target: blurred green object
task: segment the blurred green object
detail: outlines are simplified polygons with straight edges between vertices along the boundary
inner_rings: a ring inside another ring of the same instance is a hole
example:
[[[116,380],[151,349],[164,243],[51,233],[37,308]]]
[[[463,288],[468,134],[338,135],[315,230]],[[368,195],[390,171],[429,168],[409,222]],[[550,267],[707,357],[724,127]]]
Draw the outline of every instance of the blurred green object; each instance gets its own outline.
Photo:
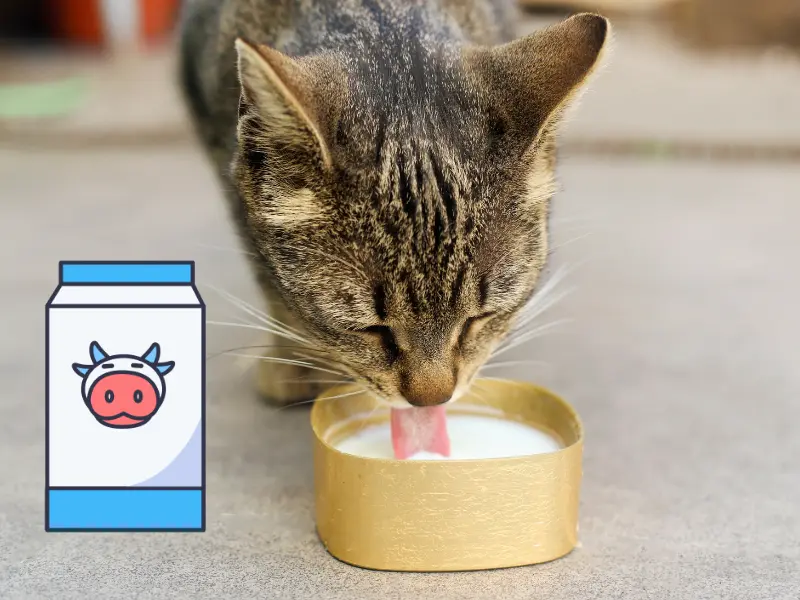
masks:
[[[19,118],[29,118],[63,116],[74,111],[86,97],[86,81],[82,78],[71,78],[66,80],[25,84],[0,85],[0,119]]]

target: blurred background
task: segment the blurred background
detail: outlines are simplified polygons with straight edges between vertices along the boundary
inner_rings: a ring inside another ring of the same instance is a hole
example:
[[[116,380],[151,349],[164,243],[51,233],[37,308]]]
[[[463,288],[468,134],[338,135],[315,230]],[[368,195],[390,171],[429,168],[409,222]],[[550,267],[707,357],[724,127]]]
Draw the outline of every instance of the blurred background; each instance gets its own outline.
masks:
[[[568,147],[580,152],[637,154],[655,152],[777,158],[796,155],[798,135],[796,69],[800,40],[800,2],[790,0],[519,0],[528,17],[521,24],[521,34],[575,11],[592,9],[613,18],[618,40],[617,51],[610,70],[594,88],[592,99],[565,141]],[[122,144],[179,144],[188,142],[187,126],[173,84],[174,41],[181,0],[5,0],[0,8],[0,132],[3,142],[79,145],[94,144],[109,148]]]
[[[530,570],[437,578],[354,572],[328,558],[313,534],[310,442],[306,411],[274,411],[255,400],[250,364],[222,356],[209,361],[208,420],[209,534],[174,538],[49,537],[41,531],[44,303],[56,285],[59,259],[194,259],[211,320],[228,320],[232,308],[209,285],[261,305],[230,223],[218,183],[193,137],[175,82],[175,39],[180,0],[1,0],[0,5],[0,372],[5,396],[0,401],[0,597],[63,597],[89,588],[108,598],[148,589],[152,597],[220,597],[285,585],[284,569],[301,574],[305,591],[365,598],[389,585],[410,595],[452,591],[455,597],[533,589],[548,598],[627,598],[796,598],[800,552],[800,481],[798,477],[800,393],[797,259],[800,245],[800,0],[522,0],[521,35],[579,10],[594,10],[611,17],[615,30],[613,52],[561,134],[560,194],[553,205],[553,255],[548,277],[565,267],[564,292],[575,289],[544,315],[541,322],[573,320],[547,336],[530,341],[487,375],[539,381],[575,404],[588,430],[581,524],[583,548],[565,560]],[[243,329],[209,328],[209,353],[260,342]],[[113,583],[94,564],[110,555],[128,557],[113,565]]]
[[[798,134],[797,56],[800,51],[800,2],[787,0],[519,0],[528,17],[521,23],[521,34],[578,10],[595,10],[613,18],[618,44],[610,70],[593,88],[592,97],[565,139],[566,148],[583,153],[702,155],[712,158],[796,158]],[[0,140],[5,143],[108,147],[132,144],[162,147],[189,143],[188,128],[173,83],[174,41],[181,0],[5,0],[0,8]]]

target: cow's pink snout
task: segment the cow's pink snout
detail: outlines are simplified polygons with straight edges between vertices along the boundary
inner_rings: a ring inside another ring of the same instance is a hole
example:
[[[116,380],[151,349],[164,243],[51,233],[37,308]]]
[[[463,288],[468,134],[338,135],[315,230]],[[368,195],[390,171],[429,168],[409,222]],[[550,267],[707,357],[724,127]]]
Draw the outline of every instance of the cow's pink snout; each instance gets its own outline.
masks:
[[[158,407],[158,393],[152,382],[142,375],[130,373],[113,373],[99,379],[92,388],[89,399],[90,408],[98,418],[114,422],[115,418],[123,413],[135,420],[143,420],[151,417]],[[127,422],[131,420],[123,416],[119,418]]]

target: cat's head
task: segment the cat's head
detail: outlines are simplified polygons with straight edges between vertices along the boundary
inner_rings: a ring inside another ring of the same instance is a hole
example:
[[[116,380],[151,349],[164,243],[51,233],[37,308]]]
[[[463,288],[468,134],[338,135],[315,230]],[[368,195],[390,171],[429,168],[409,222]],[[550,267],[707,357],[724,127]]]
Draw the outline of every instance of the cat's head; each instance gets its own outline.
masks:
[[[242,88],[237,151],[232,170],[243,205],[248,234],[282,299],[317,345],[376,395],[394,404],[435,405],[461,395],[531,296],[548,255],[548,203],[554,192],[553,133],[562,113],[596,65],[608,37],[609,23],[599,16],[584,14],[512,43],[495,47],[445,46],[386,33],[363,42],[358,56],[329,53],[295,60],[270,48],[237,41]]]

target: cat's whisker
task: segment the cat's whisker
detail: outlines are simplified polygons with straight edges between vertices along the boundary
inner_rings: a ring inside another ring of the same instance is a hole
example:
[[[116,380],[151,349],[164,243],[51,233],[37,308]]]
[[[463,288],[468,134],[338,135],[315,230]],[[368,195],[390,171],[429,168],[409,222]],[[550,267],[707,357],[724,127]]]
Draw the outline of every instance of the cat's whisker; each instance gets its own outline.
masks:
[[[540,289],[522,311],[509,335],[498,347],[491,352],[490,358],[496,358],[509,350],[543,334],[547,330],[568,320],[557,321],[543,326],[532,327],[536,318],[544,313],[573,291],[569,289],[554,295],[554,290],[566,277],[572,271],[562,266]]]
[[[529,327],[522,331],[517,332],[507,339],[508,343],[502,349],[519,341],[537,337],[539,334],[548,330],[574,321],[572,318],[563,318],[542,324],[538,324],[534,327]]]
[[[554,290],[556,285],[561,281],[562,277],[554,277],[543,286],[520,312],[514,325],[515,331],[523,328],[529,323],[537,317],[554,306],[556,303],[561,301],[568,292],[562,292],[554,296]]]
[[[558,229],[562,231],[565,227],[576,226],[596,226],[604,224],[607,220],[608,215],[605,212],[604,214],[586,215],[573,215],[569,216],[558,214],[553,214],[549,220],[549,227],[551,231]]]
[[[269,319],[272,322],[278,326],[293,333],[304,340],[309,340],[302,331],[297,328],[291,326],[274,316],[262,313],[264,317]],[[268,304],[273,304],[273,302],[269,302]]]
[[[271,325],[286,329],[289,332],[301,336],[301,332],[289,326],[278,319],[262,311],[250,303],[225,290],[210,284],[205,284],[211,289],[220,295],[231,303],[262,322],[267,322]]]
[[[311,345],[311,341],[306,338],[297,330],[285,324],[261,311],[252,305],[228,292],[212,286],[208,286],[230,302],[236,305],[245,312],[256,318],[259,321],[272,328],[270,332],[295,341],[305,346]]]
[[[588,222],[584,223],[577,222],[572,224],[558,225],[551,224],[550,231],[550,242],[558,246],[564,244],[559,240],[563,237],[574,235],[593,235],[598,233],[599,228],[593,223]]]
[[[259,325],[259,321],[255,319],[249,314],[241,310],[238,305],[223,297],[224,300],[226,300],[226,304],[222,306],[224,315],[218,318],[223,319],[229,322],[235,322],[250,325]]]
[[[487,391],[485,387],[481,386],[478,381],[473,381],[467,391],[465,395],[467,397],[473,397],[481,402],[483,405],[488,406],[490,405],[488,400],[484,395],[479,393],[475,390]]]
[[[363,387],[360,387],[356,390],[339,394],[332,396],[326,396],[318,400],[322,401],[327,401],[357,395],[363,394],[365,390]]]
[[[524,381],[517,381],[499,377],[484,376],[482,379],[491,381],[495,381],[514,385],[518,387],[522,387],[526,388],[529,384]]]
[[[569,240],[562,242],[550,247],[548,253],[551,254],[557,250],[574,243],[587,238],[591,236],[593,232],[588,232],[569,239]]]
[[[482,405],[486,406],[490,406],[490,404],[486,397],[474,391],[470,392],[471,397],[479,401]]]
[[[326,356],[326,357],[309,356],[304,352],[308,352],[306,348],[292,350],[294,351],[291,353],[301,358],[308,360],[315,360],[323,364],[327,364],[332,367],[335,364],[346,364],[331,358]]]
[[[547,303],[548,309],[552,304],[548,303],[549,297],[554,291],[557,286],[562,283],[573,270],[568,267],[562,266],[536,291],[529,302],[522,310],[519,318],[522,322],[526,322],[533,318],[544,310],[539,306],[543,303]]]
[[[371,396],[377,400],[377,402],[370,412],[362,419],[360,419],[360,426],[357,430],[357,433],[366,429],[370,426],[370,421],[379,410],[387,408],[387,407],[382,405],[378,399],[368,390],[364,389],[363,393]]]
[[[264,356],[256,354],[249,354],[234,352],[228,352],[224,355],[233,357],[246,358],[266,362],[270,362],[293,365],[308,367],[313,367],[314,365],[306,361],[276,357]]]
[[[307,341],[300,331],[292,327],[273,316],[268,314],[242,299],[236,297],[229,293],[225,292],[230,300],[236,303],[241,308],[259,320],[284,331],[289,334],[293,335],[301,341]]]
[[[353,383],[353,380],[346,380],[324,379],[310,379],[303,377],[293,378],[289,379],[279,380],[278,383],[297,384],[309,383],[320,384],[344,384]]]
[[[477,372],[476,372],[471,381],[468,388],[467,389],[467,394],[474,387],[478,388],[479,389],[486,389],[485,387],[481,385],[481,382]]]
[[[254,253],[240,248],[221,246],[211,244],[199,243],[193,244],[198,247],[215,250],[217,251],[228,252],[254,257],[258,256]]]
[[[240,323],[220,321],[207,321],[207,325],[223,326],[255,330],[275,335],[296,343],[299,341],[292,337],[288,336],[279,331],[265,326],[247,323]]]
[[[540,326],[521,335],[515,338],[509,343],[492,353],[491,358],[496,358],[512,349],[517,347],[535,338],[544,336],[543,335],[548,331],[566,323],[572,322],[572,319],[562,319]]]
[[[254,324],[247,322],[237,322],[221,321],[209,320],[205,322],[210,325],[225,326],[237,328],[241,328],[250,329],[256,330],[268,333],[277,333],[276,330],[271,329],[266,327],[262,325]]]
[[[239,346],[231,348],[211,354],[206,357],[209,360],[231,352],[243,350],[256,350],[260,349],[281,350],[293,350],[298,347],[295,345],[285,345],[263,344],[251,344],[249,345]],[[318,352],[323,353],[326,351],[310,348],[305,348],[305,352]],[[213,322],[210,324],[219,324]]]
[[[233,321],[240,324],[249,325],[257,325],[257,323],[254,323],[250,320],[241,315],[237,314],[232,314],[230,317]]]
[[[491,389],[486,387],[482,382],[482,380],[487,379],[492,379],[488,377],[480,377],[480,379],[476,378],[472,383],[470,387],[470,391],[473,387],[487,393],[491,393]]]
[[[503,361],[496,363],[489,363],[485,365],[479,370],[479,374],[486,370],[501,368],[506,368],[514,366],[527,365],[537,366],[552,367],[551,363],[545,361],[533,360],[515,360],[513,361]]]
[[[599,204],[588,211],[581,211],[579,214],[567,212],[564,205],[555,206],[550,218],[550,224],[553,226],[576,223],[591,224],[591,225],[608,223],[610,212]]]
[[[572,293],[575,289],[568,289],[552,297],[545,302],[542,302],[536,309],[531,311],[516,323],[510,334],[512,336],[522,333],[533,324],[536,319]]]
[[[258,343],[230,348],[217,354],[220,354],[231,351],[249,349],[278,349],[295,351],[299,349],[298,345],[274,344],[262,344]],[[303,352],[315,352],[327,355],[327,351],[315,348],[308,348],[302,347]]]
[[[299,406],[310,404],[317,402],[323,402],[348,397],[365,393],[362,387],[361,389],[350,392],[328,397],[311,399],[293,403],[279,408],[276,410],[283,410]]]
[[[495,350],[492,354],[504,349],[514,343],[521,338],[527,335],[533,331],[537,331],[542,325],[540,319],[534,318],[513,329],[512,329],[506,337]],[[546,309],[536,314],[536,318],[542,315],[548,310]],[[559,321],[569,321],[572,319],[566,318],[562,319]]]
[[[242,350],[277,349],[292,350],[292,354],[306,360],[300,361],[293,359],[280,359],[287,361],[291,360],[298,364],[305,366],[314,367],[314,364],[306,361],[314,361],[336,370],[331,372],[346,377],[350,377],[349,373],[342,372],[338,364],[347,367],[347,365],[330,358],[323,358],[309,355],[306,353],[315,352],[326,354],[324,350],[302,347],[303,352],[298,352],[298,346],[259,344],[251,344],[237,347],[218,352],[208,356],[207,361],[223,355],[232,356],[237,356],[237,351]],[[237,326],[267,331],[266,329],[259,326],[253,326],[211,321],[209,324]],[[263,357],[269,359],[275,359],[273,362],[279,357]],[[258,356],[259,355],[238,355],[248,357]]]
[[[479,396],[475,389],[479,390],[486,391],[486,388],[475,383],[473,383],[468,390],[464,396],[468,396],[472,395]]]
[[[258,355],[238,353],[227,353],[228,356],[250,359],[257,361],[270,362],[304,367],[310,369],[337,375],[341,375],[342,373],[328,369],[323,368],[306,361],[302,361],[290,359],[286,359],[277,357],[270,357]]]

